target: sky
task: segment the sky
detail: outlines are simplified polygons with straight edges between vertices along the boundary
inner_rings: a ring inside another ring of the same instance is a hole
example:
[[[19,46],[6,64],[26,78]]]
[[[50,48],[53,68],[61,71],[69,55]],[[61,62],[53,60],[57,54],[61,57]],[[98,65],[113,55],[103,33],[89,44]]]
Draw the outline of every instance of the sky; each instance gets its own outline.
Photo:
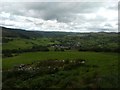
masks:
[[[0,2],[0,26],[8,27],[10,28],[14,28],[37,31],[56,31],[75,32],[118,32],[118,2]]]

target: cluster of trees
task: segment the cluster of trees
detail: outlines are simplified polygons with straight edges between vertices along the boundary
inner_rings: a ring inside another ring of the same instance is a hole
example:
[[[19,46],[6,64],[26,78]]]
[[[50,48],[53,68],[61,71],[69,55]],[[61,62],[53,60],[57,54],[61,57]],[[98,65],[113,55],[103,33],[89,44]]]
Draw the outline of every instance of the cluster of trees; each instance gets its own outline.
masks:
[[[87,44],[84,43],[79,45],[78,44],[74,44],[70,45],[72,44],[66,45],[62,45],[63,48],[62,48],[58,46],[59,47],[54,47],[54,51],[59,51],[72,50],[85,51],[89,51],[102,52],[120,52],[120,49],[117,44],[113,45],[108,45],[110,44],[105,45],[104,43],[104,45],[100,44],[102,45],[97,44],[97,45],[86,43]]]
[[[61,44],[66,47],[70,47],[71,51],[73,48],[74,50],[83,51],[88,51],[103,52],[120,52],[119,44],[119,40],[120,41],[117,33],[91,33],[87,34],[84,34],[80,36],[81,35],[77,36],[66,36],[62,38],[59,38],[57,39],[60,43]]]
[[[10,49],[2,50],[3,57],[11,57],[15,55],[13,54],[17,55],[16,54],[27,52],[31,52],[44,51],[49,51],[48,47],[46,46],[42,46],[38,45],[40,46],[35,45],[37,46],[33,46],[30,48],[26,49],[22,49],[18,48],[20,49],[16,49],[8,50]]]
[[[56,51],[65,51],[65,49],[63,48],[57,48],[57,47],[53,50]]]
[[[2,43],[8,43],[9,41],[13,41],[13,39],[11,38],[2,38]]]
[[[98,47],[86,48],[81,47],[77,50],[80,51],[89,51],[102,52],[120,52],[120,48],[102,48]]]

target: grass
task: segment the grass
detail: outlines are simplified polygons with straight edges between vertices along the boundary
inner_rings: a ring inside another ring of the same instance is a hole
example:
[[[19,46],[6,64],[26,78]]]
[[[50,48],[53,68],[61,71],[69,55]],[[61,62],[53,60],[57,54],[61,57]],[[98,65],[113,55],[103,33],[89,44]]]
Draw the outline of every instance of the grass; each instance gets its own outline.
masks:
[[[92,52],[81,52],[73,51],[75,52],[69,51],[71,52],[35,52],[23,53],[17,56],[6,58],[5,58],[2,60],[3,62],[2,61],[3,65],[3,69],[7,69],[11,68],[15,65],[22,64],[20,63],[27,64],[37,61],[42,60],[54,59],[52,60],[57,59],[61,59],[59,60],[64,59],[83,59],[87,60],[87,63],[90,64],[95,64],[103,66],[107,65],[111,65],[115,64],[115,66],[118,62],[118,54],[116,53],[106,53],[98,52],[100,53]]]
[[[29,48],[33,45],[27,41],[28,40],[22,39],[17,38],[17,39],[12,40],[14,41],[9,41],[8,43],[4,43],[3,46],[3,50],[6,49],[11,49],[9,50],[15,49],[22,48],[20,49]]]
[[[118,87],[118,54],[116,53],[112,53],[94,52],[87,52],[67,51],[65,52],[34,52],[24,53],[14,57],[6,58],[3,59],[3,68],[4,70],[12,68],[15,65],[24,63],[25,64],[29,64],[33,62],[34,62],[33,64],[38,61],[44,60],[48,60],[52,59],[52,60],[56,59],[60,60],[65,59],[73,60],[78,59],[85,59],[86,61],[86,65],[88,65],[88,67],[86,66],[80,66],[76,68],[72,68],[71,70],[59,70],[58,72],[51,74],[47,74],[41,75],[41,73],[39,73],[34,76],[35,77],[29,78],[32,74],[35,75],[32,73],[28,74],[22,73],[19,75],[21,76],[14,77],[10,77],[4,81],[3,85],[4,89],[6,87],[14,87],[19,88],[23,87],[32,88],[44,88],[48,87],[53,88],[76,88],[100,88],[114,88]],[[23,80],[23,78],[28,78],[28,79]],[[13,75],[17,73],[16,72],[14,73],[13,71]],[[4,74],[5,76],[8,74]],[[17,77],[18,77],[20,78],[18,79]],[[12,73],[7,73],[10,74]],[[34,73],[36,73],[35,71]]]
[[[15,49],[17,49],[22,48],[20,49],[30,48],[34,45],[41,45],[45,46],[51,44],[60,43],[58,42],[53,42],[49,41],[52,39],[48,38],[43,38],[31,39],[27,39],[17,38],[12,41],[7,42],[9,43],[5,43],[1,46],[3,46],[3,50],[6,49],[11,49],[9,50]]]
[[[11,88],[9,89],[16,88],[48,88],[46,87],[55,88],[88,88],[86,89],[93,88],[91,89],[100,88],[114,88],[118,87],[118,59],[118,53],[102,52],[80,52],[75,50],[66,51],[62,52],[58,51],[53,51],[53,48],[49,47],[50,51],[48,52],[29,52],[18,54],[17,56],[2,58],[2,65],[3,73],[2,71],[3,79],[2,77],[3,83],[2,81],[3,88]],[[28,39],[18,38],[14,38],[14,40],[7,43],[3,43],[3,50],[6,49],[20,49],[18,48],[25,49],[30,48],[35,45],[42,45],[44,46],[52,44],[61,44],[58,39],[48,38],[38,38]],[[109,40],[108,38],[104,39],[103,38],[99,38],[94,40],[90,39],[89,41],[88,39],[84,40],[81,39],[80,41],[76,39],[74,41],[78,42],[79,41],[82,45],[87,47],[91,46],[95,46],[101,43],[107,43],[108,41],[108,44],[104,44],[111,49],[117,47],[116,42],[110,43],[109,45]],[[87,61],[83,64],[82,64],[78,62],[79,60],[77,59],[83,59]],[[66,41],[73,40],[68,38],[61,40],[66,43],[68,42]],[[65,64],[60,64],[62,63],[60,62],[65,60],[71,60],[66,62],[63,63]],[[20,70],[21,66],[20,64],[24,65],[25,63],[25,68],[24,66],[22,71],[22,69]],[[54,61],[49,61],[51,60],[56,60]],[[62,61],[57,61],[57,60],[61,60]],[[19,66],[17,68],[16,64],[17,65]],[[76,61],[74,60],[78,60],[78,61]],[[71,62],[72,59],[72,64]]]

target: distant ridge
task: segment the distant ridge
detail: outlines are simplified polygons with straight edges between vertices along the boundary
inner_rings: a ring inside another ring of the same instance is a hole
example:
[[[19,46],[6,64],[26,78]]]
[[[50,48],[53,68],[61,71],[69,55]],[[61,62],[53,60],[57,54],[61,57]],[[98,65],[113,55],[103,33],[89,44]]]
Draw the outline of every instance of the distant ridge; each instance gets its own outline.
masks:
[[[78,33],[68,32],[56,32],[52,31],[54,32],[50,31],[51,32],[47,31],[29,31],[21,29],[15,29],[11,28],[1,27],[2,29],[2,36],[5,37],[15,37],[28,38],[42,37],[59,37],[62,36],[60,37],[67,35],[71,35],[76,34]]]
[[[66,32],[52,31],[31,31],[20,29],[11,28],[1,27],[2,29],[2,37],[16,37],[25,38],[29,38],[44,37],[56,37],[54,38],[59,37],[68,36],[69,35],[76,36],[76,35],[80,36],[83,35],[81,36],[85,35],[89,35],[90,33],[101,34],[106,33],[119,34],[119,32],[93,32],[87,33],[73,32]]]

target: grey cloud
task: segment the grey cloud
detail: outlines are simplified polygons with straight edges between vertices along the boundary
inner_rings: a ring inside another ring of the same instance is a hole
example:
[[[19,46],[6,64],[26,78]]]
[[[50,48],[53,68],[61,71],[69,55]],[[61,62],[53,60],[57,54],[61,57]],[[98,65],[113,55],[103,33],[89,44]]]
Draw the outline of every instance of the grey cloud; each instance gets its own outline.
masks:
[[[101,23],[106,22],[112,22],[107,20],[109,19],[105,16],[101,16],[105,13],[99,15],[98,13],[95,18],[91,18],[90,14],[92,13],[95,14],[102,8],[106,10],[107,13],[107,9],[112,10],[116,10],[116,6],[111,4],[102,3],[98,2],[73,2],[65,3],[59,2],[61,3],[53,2],[43,2],[45,3],[39,2],[25,2],[17,3],[13,2],[15,3],[4,3],[0,4],[3,7],[0,7],[0,12],[3,12],[10,13],[10,16],[8,18],[4,17],[4,19],[10,19],[8,20],[19,22],[19,21],[19,17],[16,16],[23,16],[26,18],[22,20],[27,24],[27,23],[31,23],[34,25],[36,25],[36,27],[41,28],[42,26],[46,27],[48,25],[46,25],[42,22],[31,20],[28,18],[26,17],[30,17],[39,19],[43,19],[44,21],[44,22],[48,20],[54,21],[54,20],[58,21],[55,23],[58,24],[58,26],[54,27],[56,30],[56,28],[60,30],[63,29],[75,30],[76,29],[81,30],[79,29],[93,31],[98,31],[102,30],[102,27],[100,27]],[[59,22],[60,23],[64,23],[68,25],[68,27],[65,27],[64,24],[61,26],[59,26]],[[106,23],[105,27],[111,27],[111,24],[107,23]],[[88,17],[89,15],[89,18],[86,18],[85,15],[86,13]],[[32,28],[32,27],[31,24],[28,26],[31,26],[31,27],[28,28]],[[72,22],[74,24],[69,24]],[[23,22],[21,21],[20,21],[21,24]],[[21,26],[18,27],[22,27],[22,24]],[[13,26],[17,27],[14,25],[13,25]],[[90,24],[85,24],[88,23]],[[49,24],[48,27],[49,29]],[[110,17],[109,15],[108,17]],[[27,25],[26,26],[27,28]],[[58,28],[59,27],[61,28]]]
[[[69,22],[73,20],[76,16],[77,13],[90,13],[95,11],[99,8],[95,8],[101,6],[102,3],[89,3],[91,2],[83,3],[84,2],[80,3],[57,3],[53,2],[55,3],[31,3],[33,4],[26,3],[26,7],[30,10],[34,10],[37,14],[38,15],[32,15],[35,17],[44,18],[42,19],[49,20],[53,20],[55,19],[59,21],[60,22]]]
[[[90,13],[95,11],[99,9],[103,3],[99,3],[83,2],[78,3],[74,2],[71,3],[71,2],[64,3],[60,2],[62,3],[53,2],[47,3],[43,2],[45,3],[31,2],[33,3],[29,2],[23,3],[23,2],[21,3],[6,3],[2,4],[3,8],[4,11],[12,13],[12,14],[23,15],[39,18],[41,18],[45,20],[53,20],[55,19],[59,21],[60,22],[69,22],[73,20],[74,20],[74,17],[75,19],[77,13]]]
[[[112,25],[110,24],[106,24],[103,26],[112,27]]]

